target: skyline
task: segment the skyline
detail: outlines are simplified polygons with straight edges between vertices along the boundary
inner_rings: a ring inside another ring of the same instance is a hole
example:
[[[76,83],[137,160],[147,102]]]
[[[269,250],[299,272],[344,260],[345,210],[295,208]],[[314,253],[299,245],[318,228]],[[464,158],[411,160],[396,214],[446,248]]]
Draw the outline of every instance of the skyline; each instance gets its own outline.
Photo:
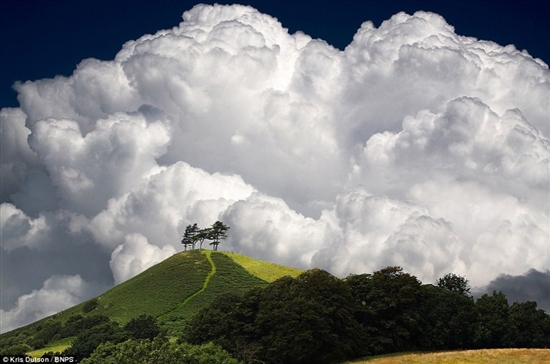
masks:
[[[293,7],[287,25],[280,6],[270,2],[260,6],[189,5],[181,20],[163,21],[162,27],[122,40],[114,52],[110,46],[96,48],[91,40],[82,46],[91,51],[75,62],[71,57],[52,74],[16,84],[20,105],[1,109],[2,179],[1,232],[2,333],[91,298],[183,249],[179,241],[189,223],[205,227],[218,220],[231,227],[223,249],[302,269],[319,267],[341,277],[398,265],[427,284],[449,272],[465,276],[477,293],[502,289],[510,299],[535,299],[540,307],[550,311],[550,208],[549,203],[550,169],[550,74],[547,63],[509,45],[460,32],[466,24],[455,24],[435,12],[394,13],[379,21],[364,15],[350,38],[347,31],[329,42],[319,38],[322,32]],[[109,38],[119,31],[92,21]],[[62,53],[68,43],[45,45]],[[329,11],[321,6],[309,20]],[[83,12],[93,20],[97,13]]]

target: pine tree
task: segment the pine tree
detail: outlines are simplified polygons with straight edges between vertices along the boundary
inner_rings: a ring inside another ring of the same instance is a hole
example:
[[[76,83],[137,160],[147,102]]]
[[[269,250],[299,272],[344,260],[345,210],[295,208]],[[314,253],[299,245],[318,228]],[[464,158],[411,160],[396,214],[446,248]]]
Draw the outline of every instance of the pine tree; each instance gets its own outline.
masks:
[[[181,242],[184,246],[184,249],[187,250],[187,246],[191,246],[193,250],[194,248],[195,250],[195,245],[197,241],[196,237],[197,233],[198,235],[199,229],[196,223],[195,224],[187,226],[183,237],[181,241]]]
[[[230,229],[229,227],[225,225],[220,221],[216,221],[212,226],[209,233],[209,237],[208,238],[213,241],[209,244],[213,246],[213,250],[217,250],[220,243],[220,240],[226,239],[227,238],[226,231]]]

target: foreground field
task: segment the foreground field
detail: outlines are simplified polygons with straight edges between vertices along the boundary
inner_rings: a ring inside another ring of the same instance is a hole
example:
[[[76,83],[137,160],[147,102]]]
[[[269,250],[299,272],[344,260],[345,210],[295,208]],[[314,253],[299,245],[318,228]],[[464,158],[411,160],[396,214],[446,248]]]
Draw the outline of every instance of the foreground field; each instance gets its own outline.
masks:
[[[482,350],[474,350],[433,353],[425,353],[390,355],[375,357],[358,361],[349,362],[355,364],[454,364],[461,364],[465,363],[472,364],[546,364],[550,363],[550,349],[484,349]]]

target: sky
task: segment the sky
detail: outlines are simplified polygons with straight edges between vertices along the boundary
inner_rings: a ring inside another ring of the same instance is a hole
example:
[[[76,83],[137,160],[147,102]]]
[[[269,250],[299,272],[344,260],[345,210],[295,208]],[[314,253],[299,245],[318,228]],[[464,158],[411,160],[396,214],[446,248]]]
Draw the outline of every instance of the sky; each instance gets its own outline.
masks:
[[[477,295],[501,289],[513,301],[535,300],[550,313],[550,92],[548,10],[546,1],[486,1],[411,1],[245,1],[238,5],[199,4],[187,1],[134,2],[122,1],[3,1],[0,10],[1,68],[0,103],[1,161],[1,332],[6,332],[91,298],[183,249],[179,241],[187,225],[197,223],[204,228],[219,219],[232,228],[220,248],[304,269],[320,267],[342,278],[351,273],[369,273],[389,265],[398,265],[428,284],[450,272],[467,277]]]

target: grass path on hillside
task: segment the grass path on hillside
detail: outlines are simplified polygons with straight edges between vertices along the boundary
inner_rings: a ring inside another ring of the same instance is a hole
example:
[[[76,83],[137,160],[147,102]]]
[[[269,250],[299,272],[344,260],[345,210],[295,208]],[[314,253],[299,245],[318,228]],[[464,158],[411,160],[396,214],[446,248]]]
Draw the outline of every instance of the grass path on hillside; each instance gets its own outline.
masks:
[[[211,257],[211,251],[205,249],[204,253],[207,259],[210,263],[212,268],[211,270],[206,277],[204,282],[202,288],[190,296],[185,299],[178,307],[178,309],[182,308],[184,306],[192,299],[201,293],[207,288],[211,278],[216,272],[216,267]]]

